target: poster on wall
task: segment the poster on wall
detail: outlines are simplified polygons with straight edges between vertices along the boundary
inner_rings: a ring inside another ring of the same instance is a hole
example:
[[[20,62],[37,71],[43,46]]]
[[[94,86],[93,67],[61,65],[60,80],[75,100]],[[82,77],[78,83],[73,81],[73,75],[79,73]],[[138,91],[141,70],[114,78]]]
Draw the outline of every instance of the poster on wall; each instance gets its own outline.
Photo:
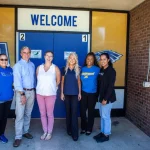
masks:
[[[116,52],[112,50],[103,50],[101,51],[95,52],[95,55],[98,61],[100,61],[100,55],[103,53],[108,53],[110,57],[111,62],[114,63],[120,59],[123,55]]]
[[[42,50],[31,50],[31,54],[30,58],[36,58],[41,59],[42,57]]]
[[[71,53],[75,53],[76,52],[68,51],[64,51],[64,58],[65,60],[68,59],[68,58]]]

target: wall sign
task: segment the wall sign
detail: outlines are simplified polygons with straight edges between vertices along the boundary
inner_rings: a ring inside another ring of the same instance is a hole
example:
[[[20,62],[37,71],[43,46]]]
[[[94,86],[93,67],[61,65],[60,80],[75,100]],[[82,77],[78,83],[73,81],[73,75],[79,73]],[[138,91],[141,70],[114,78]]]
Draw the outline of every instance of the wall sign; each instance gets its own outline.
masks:
[[[75,53],[76,52],[69,51],[65,51],[64,54],[64,59],[68,59],[68,58],[71,53]]]
[[[25,41],[25,33],[20,33],[19,38],[20,36],[20,41]]]
[[[18,30],[37,30],[56,31],[68,31],[85,32],[89,32],[89,11],[68,10],[62,10],[50,9],[46,9],[22,8],[18,8]]]
[[[88,36],[85,34],[83,34],[82,37],[82,42],[87,42],[88,40]]]
[[[42,51],[40,50],[31,50],[31,54],[30,58],[38,58],[38,59],[42,58]]]

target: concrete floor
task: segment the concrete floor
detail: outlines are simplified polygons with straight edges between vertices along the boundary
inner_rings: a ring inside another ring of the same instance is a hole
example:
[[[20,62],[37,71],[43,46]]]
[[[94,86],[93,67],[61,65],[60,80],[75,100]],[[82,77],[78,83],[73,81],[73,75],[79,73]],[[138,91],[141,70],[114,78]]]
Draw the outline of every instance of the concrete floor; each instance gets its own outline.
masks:
[[[112,134],[110,137],[110,141],[102,143],[97,143],[93,138],[93,136],[97,134],[99,131],[99,118],[96,118],[95,121],[93,132],[90,136],[82,135],[80,135],[79,140],[76,142],[73,141],[71,137],[66,134],[66,130],[65,121],[64,119],[55,120],[55,122],[53,134],[52,139],[49,141],[42,141],[41,142],[40,137],[43,132],[42,131],[40,119],[32,119],[31,124],[30,133],[35,137],[31,140],[30,140],[23,138],[22,142],[20,147],[16,148],[13,148],[12,143],[13,145],[14,137],[14,120],[12,119],[8,119],[8,122],[6,131],[6,135],[9,140],[8,144],[4,144],[0,142],[0,150],[15,150],[13,149],[22,150],[150,150],[150,138],[141,131],[129,121],[125,118],[112,118]]]

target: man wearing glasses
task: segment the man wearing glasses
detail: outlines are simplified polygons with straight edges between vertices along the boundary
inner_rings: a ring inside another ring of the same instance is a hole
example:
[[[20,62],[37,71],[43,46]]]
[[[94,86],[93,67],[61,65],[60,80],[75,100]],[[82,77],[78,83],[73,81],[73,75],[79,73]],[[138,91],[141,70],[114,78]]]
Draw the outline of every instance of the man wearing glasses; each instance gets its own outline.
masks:
[[[33,108],[35,96],[35,90],[34,92],[35,84],[35,67],[33,63],[29,60],[31,52],[31,50],[27,47],[23,47],[21,50],[21,60],[16,63],[13,69],[14,80],[14,84],[16,100],[16,112],[15,129],[16,137],[15,135],[15,140],[13,144],[14,147],[18,147],[20,145],[22,138],[22,136],[29,139],[32,139],[33,137],[32,135],[28,133],[29,128],[30,124],[31,114]]]

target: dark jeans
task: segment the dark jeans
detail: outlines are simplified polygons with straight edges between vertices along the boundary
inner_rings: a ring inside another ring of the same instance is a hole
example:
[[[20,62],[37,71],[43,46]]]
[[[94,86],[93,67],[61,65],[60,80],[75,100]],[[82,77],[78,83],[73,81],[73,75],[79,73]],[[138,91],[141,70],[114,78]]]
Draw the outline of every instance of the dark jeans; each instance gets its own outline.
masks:
[[[10,110],[11,102],[13,101],[6,101],[8,102],[0,103],[0,135],[4,134],[7,122],[7,118]]]
[[[97,98],[97,94],[95,93],[87,93],[82,91],[82,97],[80,103],[81,101],[80,109],[82,110],[80,111],[81,117],[81,129],[83,130],[92,132],[92,130],[94,123],[94,114],[95,106]],[[88,109],[88,116],[86,116],[86,112]]]
[[[64,103],[65,101],[66,111],[66,118],[67,132],[72,134],[73,139],[74,138],[78,138],[78,96],[76,95],[65,95],[65,99]]]

